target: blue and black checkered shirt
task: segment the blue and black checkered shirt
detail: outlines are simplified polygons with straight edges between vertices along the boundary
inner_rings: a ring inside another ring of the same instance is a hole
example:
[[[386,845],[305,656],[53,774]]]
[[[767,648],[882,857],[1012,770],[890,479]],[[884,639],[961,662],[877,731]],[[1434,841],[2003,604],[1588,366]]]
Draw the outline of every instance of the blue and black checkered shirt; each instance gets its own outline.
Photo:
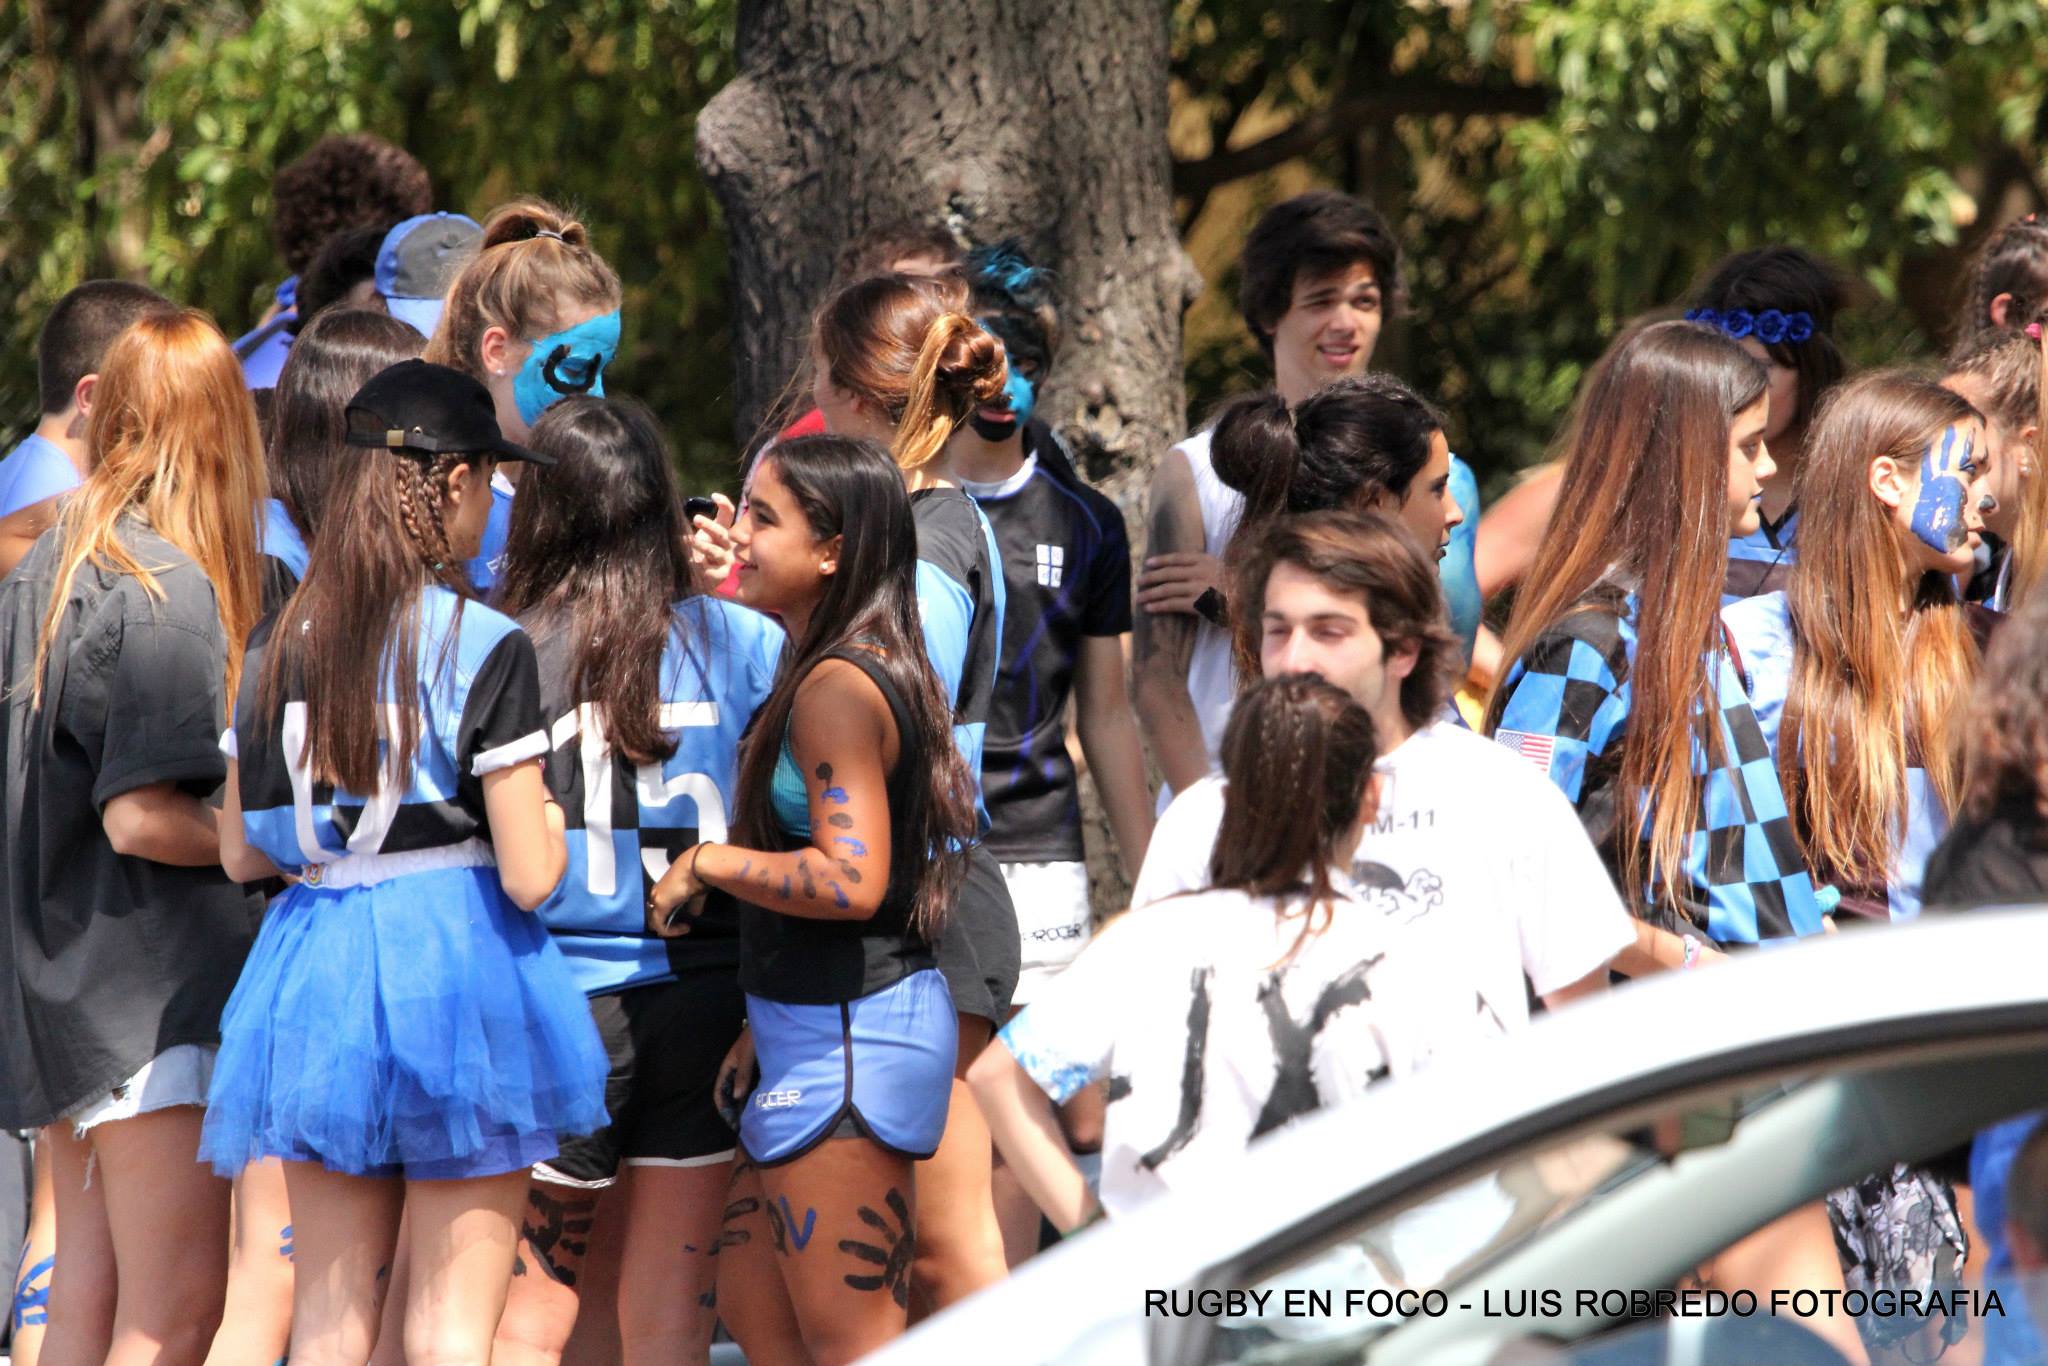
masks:
[[[1683,923],[1644,888],[1623,895],[1642,918],[1678,933],[1702,927],[1716,943],[1747,943],[1819,932],[1823,913],[1793,828],[1771,754],[1738,675],[1725,653],[1716,650],[1702,662],[1715,671],[1723,758],[1712,763],[1703,744],[1694,744],[1695,771],[1704,777],[1697,820],[1675,893]],[[1622,823],[1621,756],[1631,707],[1630,670],[1636,646],[1636,596],[1604,585],[1584,603],[1545,631],[1513,667],[1505,684],[1506,702],[1493,738],[1541,766],[1573,803],[1620,884]],[[1637,839],[1647,834],[1650,824],[1645,799],[1635,797]]]
[[[1779,522],[1762,521],[1756,531],[1730,539],[1728,564],[1722,596],[1723,607],[1760,595],[1784,589],[1788,582],[1790,569],[1796,560],[1796,538],[1799,521],[1798,510],[1788,509]]]

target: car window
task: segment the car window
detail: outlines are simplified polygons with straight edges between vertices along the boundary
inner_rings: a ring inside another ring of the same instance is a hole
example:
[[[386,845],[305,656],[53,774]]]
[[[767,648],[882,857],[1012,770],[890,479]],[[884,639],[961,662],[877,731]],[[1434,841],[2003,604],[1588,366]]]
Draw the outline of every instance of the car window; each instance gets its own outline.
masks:
[[[1248,1287],[1247,1312],[1221,1320],[1223,1331],[1212,1339],[1211,1361],[1295,1365],[1347,1358],[1331,1351],[1347,1342],[1359,1342],[1421,1310],[1422,1299],[1468,1279],[1533,1235],[1620,1188],[1684,1149],[1724,1139],[1738,1126],[1787,1094],[1795,1084],[1780,1080],[1713,1102],[1689,1101],[1659,1115],[1651,1123],[1620,1131],[1582,1134],[1470,1176],[1442,1192],[1387,1217],[1376,1217],[1298,1254]]]

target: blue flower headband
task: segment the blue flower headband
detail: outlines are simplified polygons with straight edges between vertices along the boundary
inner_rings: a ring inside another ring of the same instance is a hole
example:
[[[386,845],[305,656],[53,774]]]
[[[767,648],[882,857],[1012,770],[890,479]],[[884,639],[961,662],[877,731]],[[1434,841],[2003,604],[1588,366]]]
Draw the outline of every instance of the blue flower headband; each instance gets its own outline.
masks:
[[[1768,345],[1803,343],[1814,334],[1812,315],[1805,311],[1785,312],[1771,308],[1754,314],[1747,310],[1732,309],[1723,313],[1707,307],[1685,312],[1684,319],[1717,328],[1733,339],[1740,340],[1751,336]]]

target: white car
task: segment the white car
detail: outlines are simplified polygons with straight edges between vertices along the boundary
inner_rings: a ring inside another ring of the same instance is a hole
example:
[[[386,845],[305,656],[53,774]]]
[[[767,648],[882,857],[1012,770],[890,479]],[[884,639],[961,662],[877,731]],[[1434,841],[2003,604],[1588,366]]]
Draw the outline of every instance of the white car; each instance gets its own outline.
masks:
[[[2048,912],[1982,912],[1772,946],[1711,969],[1639,982],[1541,1019],[1524,1033],[1313,1116],[1256,1144],[1229,1176],[1070,1238],[1001,1284],[926,1322],[865,1361],[877,1366],[1194,1365],[1207,1362],[1416,1364],[1855,1361],[1855,1326],[1808,1299],[1759,1304],[1751,1314],[1658,1300],[1753,1232],[1866,1175],[1950,1152],[1986,1125],[2048,1105]]]

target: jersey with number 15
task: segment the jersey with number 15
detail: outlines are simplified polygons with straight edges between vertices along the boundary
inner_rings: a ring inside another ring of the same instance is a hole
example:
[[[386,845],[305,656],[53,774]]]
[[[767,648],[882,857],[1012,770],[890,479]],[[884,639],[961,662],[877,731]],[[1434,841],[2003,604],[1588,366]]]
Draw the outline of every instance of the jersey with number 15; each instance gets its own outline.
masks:
[[[572,642],[567,632],[534,625],[550,751],[546,764],[549,789],[564,811],[569,862],[563,882],[538,911],[567,957],[579,986],[592,996],[675,978],[678,968],[729,966],[737,962],[737,913],[729,898],[715,896],[685,937],[667,941],[649,934],[645,922],[645,895],[678,854],[702,841],[724,842],[735,803],[739,743],[749,720],[771,691],[785,633],[764,615],[707,595],[680,602],[660,664],[662,727],[676,743],[675,753],[659,764],[637,765],[612,752],[594,707],[571,694]]]

